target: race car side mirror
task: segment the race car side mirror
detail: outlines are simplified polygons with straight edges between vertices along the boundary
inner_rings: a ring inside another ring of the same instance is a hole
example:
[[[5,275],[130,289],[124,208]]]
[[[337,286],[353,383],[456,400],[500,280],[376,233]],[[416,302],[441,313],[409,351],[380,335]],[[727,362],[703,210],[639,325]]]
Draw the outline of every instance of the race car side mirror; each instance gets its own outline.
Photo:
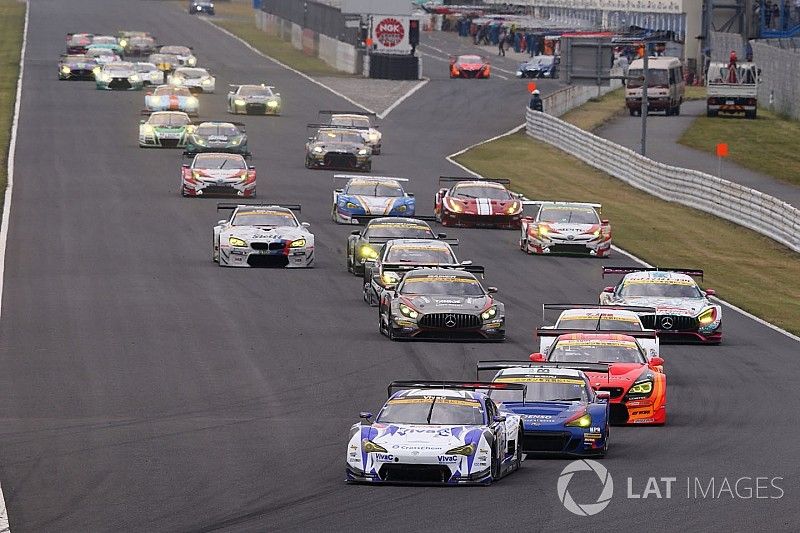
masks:
[[[437,235],[439,239],[443,239],[447,238],[447,234],[445,233],[438,233]]]
[[[505,422],[506,420],[506,416],[502,415],[496,415],[493,417],[493,421],[499,423]]]
[[[600,401],[605,402],[609,401],[611,397],[611,393],[608,391],[597,391],[595,392],[596,398]]]
[[[145,120],[144,119],[140,119],[139,123],[142,124],[146,123],[145,122]]]
[[[664,363],[664,359],[658,356],[655,356],[649,359],[649,366],[654,367],[658,366],[662,366]]]
[[[614,287],[612,286],[608,286],[610,287],[605,287],[603,290],[604,293],[614,293]]]
[[[354,235],[360,235],[361,231],[359,230],[354,230],[349,234]]]
[[[303,222],[302,221],[301,226],[305,227],[309,227],[312,225],[308,222]]]
[[[251,170],[255,170],[256,167],[253,165],[248,165],[248,169]]]
[[[184,163],[180,166],[182,166],[182,168],[189,168],[189,164],[188,163]]]
[[[601,219],[601,223],[602,225],[606,225],[610,224],[610,221],[607,219]]]
[[[463,266],[468,266],[473,264],[473,261],[469,260],[466,260],[459,263]]]
[[[534,218],[531,216],[525,216],[521,219],[528,221],[533,221]]]
[[[371,419],[373,415],[371,412],[360,412],[359,414],[359,418],[367,420]]]
[[[544,355],[541,353],[535,352],[537,353],[532,353],[529,357],[532,362],[541,362],[545,361]]]
[[[314,139],[314,137],[308,137],[308,141],[313,141]]]
[[[227,221],[226,219],[222,219],[217,222],[217,225],[223,225],[227,223]]]
[[[497,293],[499,288],[490,286],[490,287],[487,288],[487,293],[492,294]]]
[[[146,96],[152,96],[153,93],[149,91],[149,92],[146,93]]]
[[[706,296],[714,296],[716,293],[717,292],[713,289],[708,288],[705,291]]]

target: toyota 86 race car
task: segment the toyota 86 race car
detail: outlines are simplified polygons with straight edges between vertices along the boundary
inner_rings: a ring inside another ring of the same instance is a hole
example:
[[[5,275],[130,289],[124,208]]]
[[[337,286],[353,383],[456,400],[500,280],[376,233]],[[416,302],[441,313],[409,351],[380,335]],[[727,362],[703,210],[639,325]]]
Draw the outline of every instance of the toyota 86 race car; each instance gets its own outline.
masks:
[[[580,456],[604,457],[609,446],[609,407],[610,393],[606,391],[594,391],[585,373],[566,364],[532,363],[528,361],[480,361],[477,366],[478,375],[483,371],[496,371],[493,382],[523,384],[526,390],[524,396],[501,389],[489,391],[489,396],[494,400],[501,412],[509,412],[522,417],[523,431],[520,441],[523,454],[539,455]]]
[[[231,89],[228,93],[227,98],[227,112],[234,114],[280,115],[282,107],[282,101],[280,93],[274,91],[274,87],[262,84],[251,84],[247,85],[230,85]]]
[[[473,54],[467,54],[450,58],[450,78],[471,78],[486,79],[490,78],[491,70],[488,60],[481,56]]]
[[[510,180],[478,180],[474,178],[443,177],[439,178],[439,189],[434,198],[434,213],[441,224],[447,226],[478,227],[489,227],[509,229],[516,229],[520,227],[523,205],[519,195],[508,190],[505,186],[510,185]],[[449,188],[442,187],[442,183],[456,183]]]
[[[703,278],[703,271],[695,269],[626,267],[603,267],[603,275],[618,274],[624,276],[616,286],[606,287],[600,295],[599,302],[603,305],[630,305],[656,308],[656,313],[640,313],[640,317],[645,327],[657,330],[662,341],[693,341],[708,344],[719,344],[722,340],[722,307],[708,299],[716,293],[711,289],[701,290],[694,280],[692,276]]]
[[[317,132],[309,138],[306,144],[305,167],[313,169],[358,170],[370,173],[372,164],[371,159],[371,150],[360,133],[355,129],[338,127],[334,128],[318,124],[309,124],[308,127],[318,127]]]
[[[184,87],[176,87],[168,85],[160,85],[151,92],[148,92],[145,97],[145,114],[160,111],[182,111],[189,115],[195,116],[198,114],[199,106],[198,98],[192,95],[188,89]]]
[[[642,424],[663,425],[666,421],[666,375],[662,372],[664,361],[660,356],[648,357],[636,339],[656,336],[654,332],[616,331],[590,332],[575,330],[547,330],[548,335],[556,332],[558,336],[545,354],[535,353],[530,356],[532,362],[566,363],[585,372],[594,390],[610,392],[610,423],[615,424]]]
[[[147,62],[155,64],[158,69],[163,72],[168,73],[172,71],[179,66],[178,56],[172,54],[156,53],[148,56]]]
[[[143,82],[141,77],[136,71],[132,63],[126,62],[113,62],[103,66],[95,76],[96,89],[101,90],[142,90],[143,86]]]
[[[346,459],[346,478],[348,482],[383,483],[489,484],[521,467],[522,458],[519,442],[521,427],[520,417],[510,412],[501,413],[486,392],[500,390],[523,394],[524,385],[509,383],[483,383],[404,381],[389,384],[389,398],[371,424],[372,413],[364,412],[359,415],[364,421],[351,426]]]
[[[135,62],[133,64],[134,68],[141,78],[145,86],[159,86],[164,84],[164,73],[157,68],[155,64],[147,62]]]
[[[123,47],[125,55],[137,57],[148,56],[156,51],[156,42],[154,38],[146,32],[134,31],[122,31],[118,33],[119,44]]]
[[[248,140],[244,124],[237,122],[215,122],[209,121],[198,124],[189,135],[187,141],[186,152],[192,154],[204,152],[224,152],[248,155]]]
[[[94,70],[97,66],[97,62],[93,58],[80,54],[72,54],[70,55],[62,55],[58,64],[58,74],[59,80],[94,80]]]
[[[347,180],[343,187],[334,189],[333,195],[332,218],[334,222],[342,224],[358,223],[358,216],[394,216],[413,217],[415,213],[415,199],[412,194],[406,192],[403,186],[409,179],[392,177],[366,177],[336,174],[334,180]]]
[[[364,219],[363,217],[358,221],[367,223],[362,230],[353,230],[347,239],[347,270],[357,276],[363,276],[364,270],[364,261],[378,258],[378,251],[381,246],[392,239],[400,238],[429,239],[446,238],[446,233],[435,234],[426,221],[433,219],[429,217],[381,217]]]
[[[210,93],[214,93],[216,80],[206,69],[197,67],[177,67],[168,77],[167,83],[174,86],[182,86],[188,88],[191,92]]]
[[[138,143],[140,147],[181,148],[185,147],[188,135],[194,127],[190,118],[186,113],[174,111],[162,111],[151,114],[147,120],[140,120]]]
[[[90,33],[66,33],[66,55],[81,54],[85,54],[88,48],[92,43],[94,35]]]
[[[540,205],[536,216],[524,216],[521,221],[520,249],[529,254],[578,254],[599,257],[608,257],[611,250],[611,229],[609,221],[600,218],[601,204],[569,202],[529,201],[522,202],[526,205]]]
[[[197,65],[197,59],[191,47],[176,45],[164,45],[159,48],[159,53],[162,54],[173,55],[177,60],[177,66],[184,66],[193,67]]]
[[[194,156],[191,163],[183,163],[181,171],[181,193],[183,197],[210,196],[233,196],[251,198],[256,197],[256,168],[248,165],[245,159],[241,154],[222,153],[201,153]],[[185,152],[185,156],[192,155]]]
[[[320,110],[319,115],[331,115],[328,124],[331,126],[335,126],[352,128],[360,132],[371,149],[373,155],[380,155],[382,147],[382,135],[378,130],[376,125],[372,124],[371,117],[375,117],[375,113],[348,111]]]
[[[461,269],[445,268],[419,268],[407,272],[396,286],[387,283],[381,293],[379,307],[379,330],[391,340],[412,339],[456,340],[482,340],[505,341],[505,314],[504,305],[492,296],[498,290],[492,286],[485,290],[474,274]]]
[[[111,50],[106,48],[94,48],[90,46],[85,53],[86,57],[93,59],[97,64],[99,66],[94,68],[94,73],[97,74],[102,66],[109,63],[121,61],[121,57]]]
[[[295,268],[312,267],[314,260],[314,236],[308,229],[308,223],[298,221],[293,212],[302,209],[299,205],[278,204],[274,205],[241,205],[218,203],[218,210],[230,210],[231,214],[229,220],[220,220],[213,230],[213,260],[221,266],[246,267],[282,267]]]

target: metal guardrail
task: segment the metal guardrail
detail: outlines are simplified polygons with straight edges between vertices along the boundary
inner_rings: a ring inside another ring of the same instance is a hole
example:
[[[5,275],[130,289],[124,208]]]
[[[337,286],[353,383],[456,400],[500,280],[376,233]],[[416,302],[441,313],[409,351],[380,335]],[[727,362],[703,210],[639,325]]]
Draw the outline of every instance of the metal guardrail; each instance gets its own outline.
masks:
[[[698,171],[668,165],[654,161],[624,147],[595,135],[550,115],[528,109],[526,113],[526,131],[529,136],[563,150],[588,164],[656,197],[698,209],[760,233],[800,253],[800,210],[782,200],[753,189]]]

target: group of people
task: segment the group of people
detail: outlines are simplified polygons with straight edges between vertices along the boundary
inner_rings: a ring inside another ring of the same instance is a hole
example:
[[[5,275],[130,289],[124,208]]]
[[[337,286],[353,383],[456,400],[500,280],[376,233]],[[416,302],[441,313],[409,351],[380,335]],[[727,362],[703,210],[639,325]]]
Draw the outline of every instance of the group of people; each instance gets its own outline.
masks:
[[[764,28],[769,29],[782,30],[786,31],[800,24],[800,0],[767,0],[764,4],[763,20]],[[760,18],[761,3],[756,2],[753,9]]]

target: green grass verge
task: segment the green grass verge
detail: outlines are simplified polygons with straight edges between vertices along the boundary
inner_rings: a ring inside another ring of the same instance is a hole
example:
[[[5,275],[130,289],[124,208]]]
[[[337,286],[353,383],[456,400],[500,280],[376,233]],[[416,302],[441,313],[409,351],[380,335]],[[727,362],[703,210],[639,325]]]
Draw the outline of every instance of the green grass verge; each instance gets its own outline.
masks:
[[[256,27],[252,3],[232,2],[230,3],[219,3],[215,5],[216,16],[210,19],[213,23],[229,31],[244,40],[263,53],[268,55],[297,70],[309,75],[322,76],[351,77],[352,75],[338,71],[317,57],[311,57],[294,48],[291,43],[276,37],[272,37],[261,31]]]
[[[518,133],[472,149],[457,158],[458,162],[485,176],[511,178],[515,189],[529,197],[598,202],[603,204],[603,214],[611,220],[615,244],[652,264],[682,265],[704,269],[706,273],[704,286],[716,289],[719,296],[746,310],[796,334],[800,334],[800,256],[766,237],[700,211],[663,201],[636,189],[544,143],[532,140],[523,133]],[[598,291],[601,286],[598,262]],[[671,228],[667,235],[664,228]]]
[[[800,135],[800,122],[779,117],[773,113],[760,109],[756,120],[749,120],[739,116],[709,118],[704,116],[698,117],[679,139],[680,143],[689,147],[715,154],[716,143],[727,143],[729,147],[729,158],[743,167],[772,176],[777,179],[800,187],[800,151],[797,146]]]
[[[7,183],[7,162],[12,121],[15,104],[16,88],[19,71],[19,64],[24,26],[25,4],[21,3],[16,0],[0,0],[0,205],[1,207]]]

